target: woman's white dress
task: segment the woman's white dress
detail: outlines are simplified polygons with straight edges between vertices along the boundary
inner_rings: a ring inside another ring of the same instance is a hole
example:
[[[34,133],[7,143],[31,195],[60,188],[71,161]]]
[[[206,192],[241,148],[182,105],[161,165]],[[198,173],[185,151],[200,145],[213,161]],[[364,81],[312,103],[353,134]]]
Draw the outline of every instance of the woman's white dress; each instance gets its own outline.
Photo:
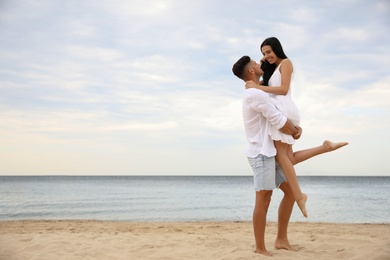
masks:
[[[291,92],[291,82],[287,95],[279,95],[271,94],[269,95],[279,101],[280,106],[277,106],[291,122],[295,125],[299,125],[300,121],[300,114],[298,108],[292,99]],[[293,144],[296,140],[290,135],[284,134],[278,129],[270,124],[269,125],[269,134],[272,140],[279,140],[284,143]],[[283,62],[283,60],[274,72],[269,80],[269,87],[281,86],[281,78],[280,67]]]

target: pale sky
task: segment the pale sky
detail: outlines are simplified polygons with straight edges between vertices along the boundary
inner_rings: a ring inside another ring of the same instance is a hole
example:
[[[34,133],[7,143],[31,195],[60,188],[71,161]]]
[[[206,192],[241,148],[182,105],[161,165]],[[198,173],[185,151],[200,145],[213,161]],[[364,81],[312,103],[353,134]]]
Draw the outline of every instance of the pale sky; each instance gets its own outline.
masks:
[[[320,145],[326,139],[351,142],[349,146],[335,152],[317,157],[296,166],[298,175],[390,175],[388,160],[390,143],[390,4],[388,0],[297,1],[219,0],[215,1],[151,0],[78,1],[40,0],[0,0],[0,175],[252,175],[245,154],[246,143],[241,114],[241,106],[244,84],[231,73],[232,64],[245,54],[258,61],[261,57],[259,46],[264,39],[271,36],[278,37],[294,66],[293,97],[301,112],[303,136],[294,146],[294,150]]]

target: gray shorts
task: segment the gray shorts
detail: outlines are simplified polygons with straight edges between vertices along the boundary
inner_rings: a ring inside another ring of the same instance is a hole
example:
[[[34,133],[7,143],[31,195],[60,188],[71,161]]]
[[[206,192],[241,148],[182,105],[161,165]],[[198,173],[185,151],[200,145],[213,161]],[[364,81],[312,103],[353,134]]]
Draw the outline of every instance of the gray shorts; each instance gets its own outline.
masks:
[[[248,158],[249,163],[253,169],[254,177],[254,187],[256,191],[265,190],[273,190],[281,184],[287,180],[282,170],[279,165],[275,160],[275,157],[267,157],[263,155],[259,154],[256,158]]]

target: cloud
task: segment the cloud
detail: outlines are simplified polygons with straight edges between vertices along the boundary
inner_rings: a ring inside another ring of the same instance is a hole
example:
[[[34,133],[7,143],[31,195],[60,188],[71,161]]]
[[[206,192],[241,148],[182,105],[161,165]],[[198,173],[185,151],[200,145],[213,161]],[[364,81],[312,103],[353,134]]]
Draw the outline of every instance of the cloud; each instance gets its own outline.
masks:
[[[318,15],[319,15],[316,11],[315,9],[307,7],[308,6],[303,6],[302,7],[298,7],[295,11],[291,13],[291,19],[299,23],[303,23],[308,25],[311,26],[315,26],[319,20]]]
[[[1,3],[0,88],[1,93],[0,132],[4,145],[1,151],[5,154],[0,165],[0,174],[9,172],[20,174],[30,170],[34,173],[101,174],[113,171],[119,174],[148,174],[157,172],[167,174],[240,174],[248,170],[244,155],[245,139],[241,116],[241,97],[244,84],[231,73],[232,64],[240,57],[246,54],[257,60],[261,57],[259,45],[268,36],[278,36],[294,65],[295,75],[293,88],[295,100],[301,110],[305,136],[301,143],[309,145],[325,136],[338,139],[355,138],[351,141],[363,139],[371,132],[382,133],[389,126],[388,57],[389,28],[385,25],[388,3],[380,0],[372,4],[343,1],[336,6],[318,2],[294,3],[286,1],[266,2],[250,1],[197,1],[190,4],[182,1],[116,1],[110,2],[10,1]],[[311,166],[314,172],[329,162]],[[33,163],[40,158],[49,158],[47,163]],[[22,168],[20,161],[28,161],[28,166]],[[150,157],[156,158],[150,167]],[[371,162],[377,162],[372,158],[366,158]],[[369,150],[370,143],[364,142]],[[345,18],[346,10],[351,10]]]
[[[109,48],[105,48],[94,46],[90,46],[74,45],[72,46],[65,46],[64,54],[67,56],[70,55],[71,59],[75,59],[79,61],[83,61],[104,62],[114,62],[120,58],[124,56],[122,52],[115,49]]]
[[[343,45],[344,44],[358,44],[361,42],[365,42],[372,38],[370,31],[365,28],[355,27],[356,28],[351,28],[341,27],[343,28],[338,28],[335,30],[331,31],[324,35],[324,41],[329,42],[335,43],[337,42],[344,41]]]

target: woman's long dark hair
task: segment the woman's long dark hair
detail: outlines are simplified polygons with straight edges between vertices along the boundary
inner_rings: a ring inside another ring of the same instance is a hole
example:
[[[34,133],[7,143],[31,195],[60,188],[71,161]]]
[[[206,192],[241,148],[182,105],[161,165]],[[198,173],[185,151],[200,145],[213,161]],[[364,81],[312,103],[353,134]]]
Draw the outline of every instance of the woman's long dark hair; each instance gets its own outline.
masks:
[[[270,46],[277,57],[282,59],[286,59],[287,57],[284,52],[281,44],[279,40],[275,37],[270,37],[266,39],[265,39],[261,45],[260,46],[260,52],[263,46]],[[271,64],[267,61],[262,63],[261,67],[264,72],[263,77],[263,85],[268,86],[268,84],[269,80],[273,73],[276,68],[276,64]]]
[[[262,77],[263,79],[263,84],[264,86],[268,86],[270,77],[271,77],[273,73],[276,68],[276,66],[275,64],[271,64],[267,61],[263,61],[261,65],[261,69],[262,69],[264,73]]]

